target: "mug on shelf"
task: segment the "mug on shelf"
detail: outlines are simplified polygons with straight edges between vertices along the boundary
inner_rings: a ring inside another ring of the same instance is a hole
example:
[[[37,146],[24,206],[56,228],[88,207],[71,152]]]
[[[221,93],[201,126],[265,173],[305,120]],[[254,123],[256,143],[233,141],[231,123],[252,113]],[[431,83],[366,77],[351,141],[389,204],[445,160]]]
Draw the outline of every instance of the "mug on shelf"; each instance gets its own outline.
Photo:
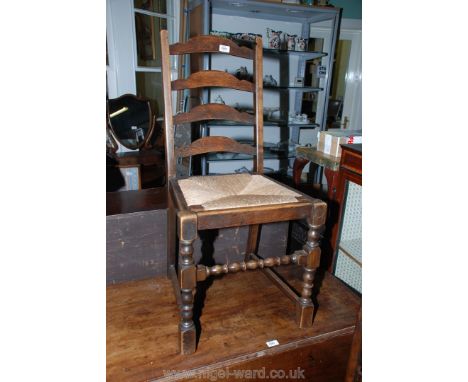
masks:
[[[307,39],[302,37],[297,37],[296,39],[295,50],[298,51],[305,51],[307,46]]]
[[[212,35],[216,36],[230,39],[231,37],[231,33],[223,31],[212,30],[210,33],[210,35]]]
[[[271,49],[280,49],[281,47],[281,39],[282,31],[275,31],[269,28],[267,28],[267,47]]]
[[[287,50],[295,50],[297,35],[291,35],[286,33],[285,36],[286,46]]]

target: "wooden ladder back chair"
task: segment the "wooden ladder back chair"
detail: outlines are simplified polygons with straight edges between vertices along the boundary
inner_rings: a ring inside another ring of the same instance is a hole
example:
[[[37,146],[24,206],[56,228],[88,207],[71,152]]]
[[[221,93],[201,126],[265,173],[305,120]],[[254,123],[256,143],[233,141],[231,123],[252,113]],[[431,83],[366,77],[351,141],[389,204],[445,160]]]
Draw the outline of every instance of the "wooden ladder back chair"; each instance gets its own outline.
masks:
[[[301,328],[311,326],[314,308],[311,298],[315,273],[320,263],[320,251],[319,242],[326,218],[326,204],[301,193],[263,175],[263,141],[262,40],[258,36],[253,47],[239,46],[233,41],[216,36],[197,36],[184,43],[169,45],[167,30],[161,30],[162,70],[164,96],[166,141],[166,157],[169,193],[168,232],[168,271],[173,277],[177,300],[180,308],[179,341],[181,354],[194,353],[196,346],[196,334],[193,319],[193,304],[197,281],[202,281],[212,276],[261,268],[296,305],[296,321]],[[244,261],[210,267],[193,264],[193,243],[198,236],[198,230],[227,228],[241,226],[250,226]],[[188,78],[171,81],[170,55],[210,53],[231,54],[253,60],[254,73],[253,82],[238,79],[232,75],[221,71],[208,70],[192,73]],[[209,153],[210,152],[233,152],[253,155],[253,174],[236,174],[186,177],[181,180],[176,177],[176,158]],[[223,104],[208,104],[196,106],[190,111],[173,116],[172,91],[206,87],[224,87],[252,93],[255,115],[250,115]],[[302,250],[296,251],[290,255],[260,258],[257,254],[260,225],[265,223],[306,219],[309,226],[307,241]],[[174,125],[206,120],[229,120],[253,125],[255,146],[241,144],[230,138],[213,136],[199,138],[189,145],[174,149]],[[271,267],[292,263],[304,266],[302,291],[299,295],[277,276]],[[179,242],[177,275],[175,269],[175,249],[171,244],[174,237],[170,230],[177,224]]]

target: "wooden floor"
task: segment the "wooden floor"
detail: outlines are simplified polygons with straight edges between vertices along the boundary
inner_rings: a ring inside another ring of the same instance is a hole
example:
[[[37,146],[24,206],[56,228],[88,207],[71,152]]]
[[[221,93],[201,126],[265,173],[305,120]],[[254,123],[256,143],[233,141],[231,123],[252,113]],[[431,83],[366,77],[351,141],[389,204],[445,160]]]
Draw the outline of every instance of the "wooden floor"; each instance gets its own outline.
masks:
[[[318,297],[318,307],[313,327],[301,330],[295,325],[293,304],[259,270],[226,275],[213,279],[207,290],[200,318],[202,329],[196,353],[189,356],[179,356],[177,348],[177,334],[179,317],[170,279],[158,278],[113,285],[107,288],[107,381],[143,381],[160,379],[170,370],[186,371],[193,369],[203,373],[204,368],[235,368],[238,364],[258,366],[268,362],[272,355],[293,350],[289,357],[289,365],[302,367],[314,375],[314,362],[334,370],[327,378],[314,380],[342,380],[361,298],[328,273],[322,283]],[[300,272],[292,266],[283,268],[283,277],[300,286]],[[311,355],[301,355],[300,348],[312,345],[316,346],[320,360],[313,360]],[[277,347],[268,348],[266,342],[275,339],[280,343]],[[333,340],[334,346],[327,348],[319,346]],[[339,352],[342,362],[338,365],[335,357]],[[175,380],[177,376],[163,379]]]

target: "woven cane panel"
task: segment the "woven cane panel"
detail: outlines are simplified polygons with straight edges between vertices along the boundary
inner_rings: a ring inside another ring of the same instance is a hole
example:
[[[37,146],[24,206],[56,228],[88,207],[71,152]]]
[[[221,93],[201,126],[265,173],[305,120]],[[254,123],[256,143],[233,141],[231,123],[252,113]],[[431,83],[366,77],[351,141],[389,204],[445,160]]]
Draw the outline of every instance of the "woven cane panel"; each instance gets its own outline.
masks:
[[[335,275],[360,293],[362,289],[362,271],[361,267],[362,261],[362,242],[361,238],[362,234],[362,186],[356,184],[351,182],[347,182],[347,192],[345,198],[345,208],[344,210],[336,262]]]
[[[363,239],[359,238],[357,239],[345,240],[341,240],[339,246],[341,250],[347,253],[356,260],[360,263],[362,264],[362,240]]]
[[[361,238],[362,234],[362,186],[356,184],[351,182],[347,182],[348,187],[345,204],[345,210],[343,216],[343,220],[340,238],[340,240],[349,240]]]
[[[288,203],[293,203],[300,194],[290,190],[260,175],[242,174],[229,174],[231,175],[209,176],[198,176],[180,180],[178,182],[188,206],[197,205],[201,205],[207,210],[216,210],[220,209],[244,207]]]
[[[338,250],[337,260],[336,265],[335,272],[335,276],[343,280],[347,284],[356,290],[360,292],[362,291],[362,271],[360,266],[356,262],[351,259],[342,251]]]

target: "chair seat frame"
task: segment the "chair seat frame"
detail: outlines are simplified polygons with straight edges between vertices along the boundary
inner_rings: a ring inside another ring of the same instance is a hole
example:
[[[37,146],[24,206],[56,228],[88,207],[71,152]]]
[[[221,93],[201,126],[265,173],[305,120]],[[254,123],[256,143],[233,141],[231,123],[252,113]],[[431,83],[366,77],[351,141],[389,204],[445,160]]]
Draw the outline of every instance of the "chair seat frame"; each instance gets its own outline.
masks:
[[[324,228],[327,205],[322,201],[303,195],[297,198],[298,202],[219,210],[203,210],[201,206],[188,207],[176,179],[171,179],[168,184],[171,203],[169,212],[171,224],[177,221],[177,235],[179,239],[178,264],[176,271],[173,247],[168,255],[170,260],[168,271],[173,281],[173,285],[181,316],[179,328],[179,347],[181,354],[190,354],[196,351],[196,330],[193,320],[193,305],[197,282],[205,280],[209,277],[230,273],[260,269],[296,306],[296,321],[299,327],[303,328],[312,326],[314,306],[311,298],[315,275],[320,263],[320,251],[319,242]],[[193,260],[194,242],[198,237],[198,230],[226,228],[240,226],[249,226],[249,236],[244,261],[211,266],[195,265]],[[301,250],[297,250],[288,255],[268,257],[262,260],[257,254],[260,224],[305,219],[308,224],[307,241]],[[270,268],[290,264],[296,264],[304,267],[302,291],[299,295]],[[174,232],[170,233],[169,241],[175,241]]]

